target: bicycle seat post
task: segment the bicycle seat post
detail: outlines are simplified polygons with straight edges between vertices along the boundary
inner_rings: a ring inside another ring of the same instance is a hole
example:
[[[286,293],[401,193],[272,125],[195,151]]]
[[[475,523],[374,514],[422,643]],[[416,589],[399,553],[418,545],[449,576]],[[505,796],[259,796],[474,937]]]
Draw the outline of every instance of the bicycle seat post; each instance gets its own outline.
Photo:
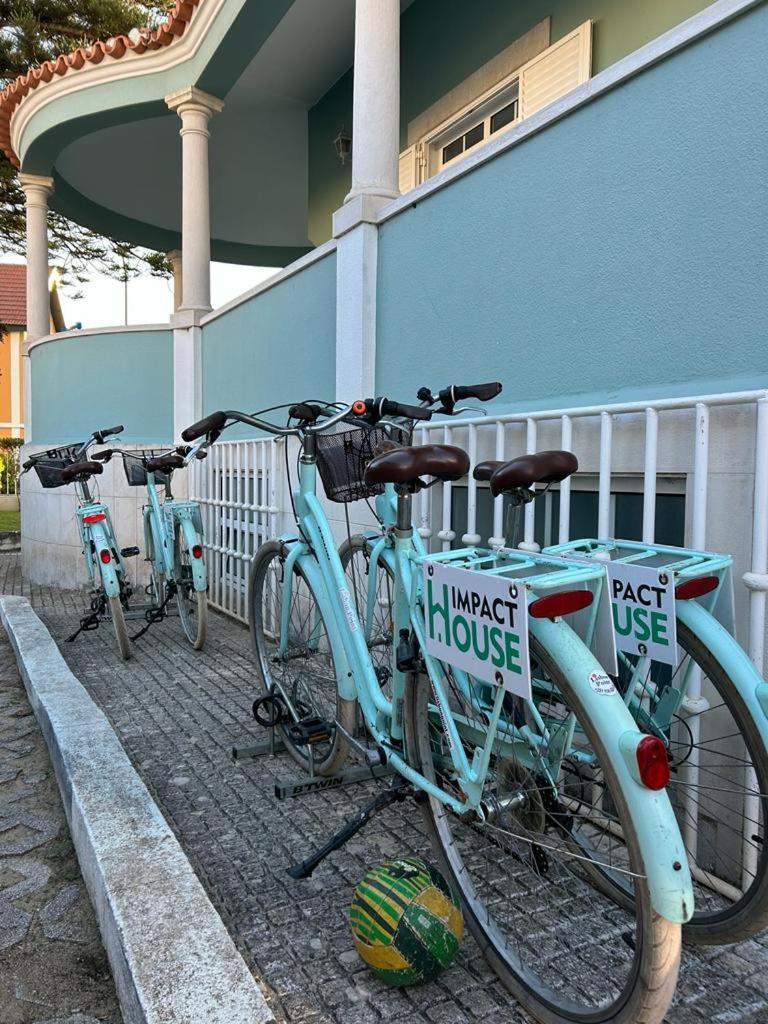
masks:
[[[397,507],[396,530],[398,536],[403,537],[411,536],[412,530],[412,494],[403,488],[397,487]]]

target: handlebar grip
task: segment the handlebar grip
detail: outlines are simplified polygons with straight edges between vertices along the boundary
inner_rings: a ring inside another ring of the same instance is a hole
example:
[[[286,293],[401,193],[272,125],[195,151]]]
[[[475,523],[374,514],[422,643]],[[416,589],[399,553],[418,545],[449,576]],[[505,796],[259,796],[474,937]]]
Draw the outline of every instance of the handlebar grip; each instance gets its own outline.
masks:
[[[96,432],[98,436],[102,438],[123,432],[125,426],[121,425],[117,425],[109,428],[102,429]]]
[[[222,411],[217,411],[204,418],[182,431],[181,438],[189,443],[205,435],[215,431],[220,432],[226,424],[226,414]]]
[[[383,416],[395,416],[415,420],[427,420],[431,419],[432,411],[426,408],[404,404],[384,398],[380,400],[379,405],[380,411]]]
[[[474,398],[484,402],[493,399],[501,393],[503,385],[499,382],[490,382],[476,385],[456,385],[451,388],[447,388],[440,392],[440,400],[445,403],[446,398],[455,402],[471,398]]]
[[[323,412],[320,406],[313,403],[298,403],[289,407],[289,417],[309,423],[314,423]]]
[[[33,468],[36,463],[37,459],[33,457],[31,457],[23,463],[22,469],[26,471]]]
[[[115,453],[111,449],[106,449],[99,452],[92,453],[90,458],[97,461],[101,461],[105,463],[109,462]]]

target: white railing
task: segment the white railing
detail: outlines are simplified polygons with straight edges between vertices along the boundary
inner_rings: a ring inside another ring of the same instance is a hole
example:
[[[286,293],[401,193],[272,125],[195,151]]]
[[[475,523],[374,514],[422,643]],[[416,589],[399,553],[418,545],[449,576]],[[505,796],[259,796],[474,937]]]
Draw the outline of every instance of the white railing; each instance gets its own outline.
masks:
[[[210,585],[209,600],[211,605],[242,621],[247,621],[247,590],[250,564],[260,545],[278,534],[281,476],[278,472],[278,456],[282,454],[282,445],[278,446],[270,438],[217,443],[211,447],[205,461],[194,461],[190,483],[190,496],[202,505],[205,544]]]
[[[749,591],[747,646],[754,664],[763,673],[768,582],[768,391],[754,391],[489,416],[477,416],[419,426],[413,443],[435,442],[465,446],[473,463],[483,458],[508,459],[548,448],[573,449],[580,461],[579,475],[559,485],[559,517],[546,539],[547,544],[570,540],[574,488],[597,491],[597,514],[589,534],[605,537],[615,535],[615,491],[627,486],[642,496],[642,541],[655,541],[657,495],[677,491],[685,496],[685,545],[734,553],[737,586],[741,577]],[[454,540],[468,544],[505,545],[503,497],[493,499],[493,533],[483,538],[478,531],[478,494],[481,487],[470,475],[466,483],[466,532],[458,538],[452,524],[454,513],[453,492],[457,485],[447,483],[433,491],[422,491],[417,510],[420,534],[426,539],[435,538],[447,549]],[[535,550],[535,503],[526,506],[521,547]],[[746,525],[747,536],[739,532]]]

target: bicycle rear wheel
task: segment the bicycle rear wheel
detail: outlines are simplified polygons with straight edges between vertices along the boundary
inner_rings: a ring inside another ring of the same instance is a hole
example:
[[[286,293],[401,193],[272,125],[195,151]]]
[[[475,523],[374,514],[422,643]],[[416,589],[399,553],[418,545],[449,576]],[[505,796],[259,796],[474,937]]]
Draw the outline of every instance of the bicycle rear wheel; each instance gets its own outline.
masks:
[[[635,826],[599,737],[583,704],[552,655],[531,637],[537,708],[555,747],[575,718],[589,745],[586,752],[603,766],[604,792],[599,808],[578,799],[578,757],[571,748],[557,779],[548,778],[502,745],[504,735],[527,721],[526,704],[506,695],[489,772],[488,807],[496,807],[485,820],[463,820],[432,796],[423,803],[428,831],[443,868],[462,900],[469,929],[504,983],[527,1010],[546,1024],[661,1024],[674,992],[679,966],[681,927],[658,916],[651,907]],[[415,768],[440,787],[459,796],[442,719],[431,699],[431,688],[425,678],[410,680],[406,700],[406,728],[409,756]],[[444,665],[445,685],[470,764],[478,735],[487,732],[488,687],[466,695]],[[605,863],[613,873],[630,873],[636,897],[629,910],[592,885],[589,858]]]
[[[356,722],[356,700],[344,700],[338,692],[336,667],[328,628],[321,608],[310,584],[297,561],[293,565],[289,601],[287,635],[284,651],[280,655],[281,619],[285,588],[285,546],[279,541],[269,541],[259,549],[252,564],[249,585],[249,625],[263,696],[277,696],[281,710],[276,724],[287,751],[302,769],[324,775],[335,773],[347,757],[348,743],[335,723],[352,736]],[[328,736],[311,743],[298,743],[291,732],[291,727],[314,719],[330,726]]]
[[[655,731],[667,741],[671,764],[671,778],[668,791],[684,839],[694,883],[694,916],[683,928],[684,940],[704,944],[723,944],[745,940],[768,926],[768,852],[764,840],[768,808],[768,754],[751,714],[728,675],[701,638],[678,619],[677,638],[684,655],[675,670],[654,662],[639,685],[648,693],[644,712],[652,717],[669,688],[679,685],[691,663],[701,671],[705,705],[687,715],[675,715],[669,728],[654,730],[647,720],[639,722],[645,731]],[[633,898],[633,891],[616,876],[602,879],[625,904]],[[624,669],[633,667],[632,659],[626,659]],[[752,860],[752,871],[747,870],[746,859]]]
[[[206,591],[195,590],[191,562],[192,557],[182,526],[177,522],[174,529],[174,567],[176,578],[176,592],[179,615],[185,635],[195,650],[200,650],[204,645],[207,633],[208,612]]]

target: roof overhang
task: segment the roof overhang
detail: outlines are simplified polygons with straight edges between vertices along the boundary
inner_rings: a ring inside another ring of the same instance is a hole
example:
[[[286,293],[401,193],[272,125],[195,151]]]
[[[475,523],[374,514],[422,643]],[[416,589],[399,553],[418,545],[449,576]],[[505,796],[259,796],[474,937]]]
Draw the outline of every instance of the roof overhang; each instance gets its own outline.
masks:
[[[87,59],[91,49],[58,60],[19,92],[17,83],[0,98],[0,116],[12,106],[6,139],[0,122],[0,145],[11,146],[24,172],[54,177],[52,207],[79,223],[110,236],[164,251],[180,248],[181,200],[181,148],[178,117],[166,108],[165,96],[191,85],[225,101],[224,110],[211,121],[211,197],[212,257],[224,261],[284,266],[311,248],[307,235],[307,112],[351,65],[354,45],[354,0],[187,0],[176,4],[162,37],[151,45],[138,33],[102,44],[96,60]],[[167,28],[175,15],[176,28]]]

